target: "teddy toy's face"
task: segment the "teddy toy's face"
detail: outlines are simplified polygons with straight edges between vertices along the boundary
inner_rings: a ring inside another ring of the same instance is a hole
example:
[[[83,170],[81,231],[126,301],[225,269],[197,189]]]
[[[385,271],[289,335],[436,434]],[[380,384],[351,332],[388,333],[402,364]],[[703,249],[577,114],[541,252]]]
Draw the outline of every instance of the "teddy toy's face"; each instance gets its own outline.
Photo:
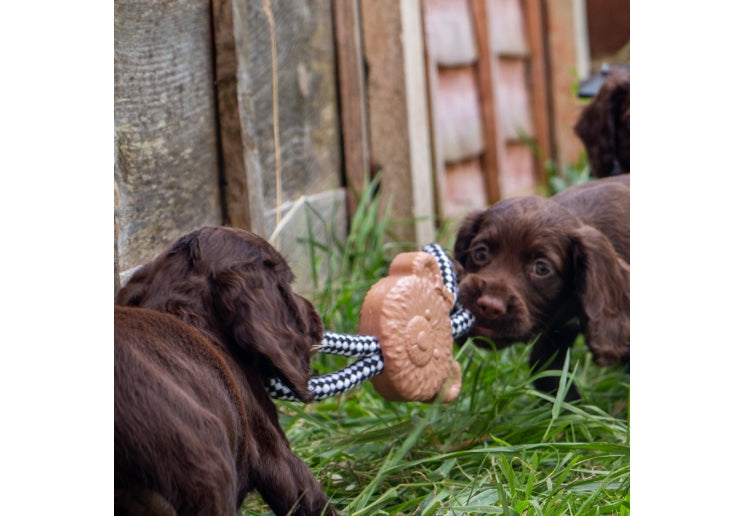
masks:
[[[452,356],[452,330],[449,315],[454,303],[454,295],[445,288],[436,260],[425,251],[398,254],[391,265],[389,275],[377,282],[367,294],[361,311],[359,332],[377,337],[380,342],[385,365],[383,373],[371,379],[374,387],[381,395],[390,400],[429,401],[441,396],[444,401],[453,401],[459,392],[461,382],[459,366]]]

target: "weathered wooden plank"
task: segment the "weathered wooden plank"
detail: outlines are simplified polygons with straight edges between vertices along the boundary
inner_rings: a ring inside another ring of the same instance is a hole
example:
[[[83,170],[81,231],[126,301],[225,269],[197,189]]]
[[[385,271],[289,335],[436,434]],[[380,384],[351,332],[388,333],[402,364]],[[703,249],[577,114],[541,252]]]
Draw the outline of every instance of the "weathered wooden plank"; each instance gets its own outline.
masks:
[[[434,205],[432,177],[431,147],[429,137],[430,122],[428,108],[428,96],[424,58],[424,44],[422,10],[420,0],[401,0],[400,7],[407,107],[408,130],[410,137],[409,158],[412,181],[412,194],[415,235],[415,242],[421,247],[434,241]]]
[[[561,67],[556,65],[551,67],[551,86],[550,97],[552,107],[556,162],[559,166],[576,161],[583,148],[582,143],[573,132],[572,128],[581,112],[581,104],[575,95],[572,87],[576,79],[573,74],[572,69],[580,70],[574,31],[574,12],[573,8],[574,0],[553,0],[546,2],[548,27],[548,45],[551,63],[562,63]]]
[[[480,155],[484,150],[479,95],[474,66],[440,69],[438,76],[438,88],[435,94],[437,108],[435,121],[437,130],[441,136],[445,163],[453,163]]]
[[[431,58],[440,66],[460,66],[472,64],[477,58],[477,53],[471,16],[467,0],[423,0],[422,5],[424,12],[425,29],[428,41],[427,48]]]
[[[524,6],[530,52],[529,68],[530,72],[530,80],[529,80],[534,127],[533,135],[537,146],[542,154],[536,157],[536,181],[543,186],[547,186],[546,172],[543,164],[545,159],[554,158],[553,144],[551,134],[551,116],[549,100],[548,77],[549,73],[545,45],[547,36],[545,15],[543,4],[540,0],[525,0]]]
[[[471,5],[479,56],[476,68],[478,79],[481,109],[483,114],[483,139],[484,143],[483,168],[488,200],[491,203],[497,202],[501,197],[498,177],[500,171],[503,167],[503,159],[504,145],[503,136],[499,134],[499,116],[495,86],[498,79],[498,71],[494,66],[492,49],[490,43],[486,0],[471,0]]]
[[[396,227],[396,238],[416,244],[427,243],[433,240],[433,223],[430,218],[413,222],[414,217],[433,216],[433,196],[431,188],[431,161],[429,142],[425,73],[423,59],[423,39],[419,2],[415,0],[360,0],[362,17],[365,54],[368,67],[367,85],[372,163],[382,172],[381,193],[383,203],[394,201],[390,212],[393,219],[410,222]],[[421,174],[420,179],[416,179],[415,174]]]
[[[536,186],[534,170],[534,161],[531,149],[525,144],[517,142],[509,142],[506,146],[504,156],[504,167],[499,178],[502,195],[503,198],[511,197],[521,195],[530,195],[536,192]]]
[[[353,214],[357,208],[357,198],[361,193],[366,181],[370,179],[370,156],[363,59],[363,50],[361,36],[361,24],[358,0],[334,0],[335,35],[341,119],[345,176],[349,191],[347,196],[349,214]]]
[[[196,0],[173,0],[154,3],[125,0],[116,0],[114,7],[115,21],[114,64],[115,166],[115,221],[118,227],[119,270],[123,273],[149,259],[180,235],[199,226],[222,223],[219,190],[212,66],[212,50],[209,3]]]
[[[488,0],[486,9],[489,27],[489,34],[492,51],[497,54],[504,55],[525,57],[528,52],[524,16],[520,0]]]
[[[226,219],[225,223],[253,231],[259,234],[265,234],[262,177],[254,165],[251,175],[249,171],[251,154],[247,151],[244,141],[241,123],[237,84],[237,55],[236,55],[232,0],[213,0],[212,5],[215,65],[215,83],[218,108],[218,117],[220,136],[221,165],[223,169]]]
[[[444,186],[445,182],[445,166],[443,144],[443,139],[437,123],[439,112],[437,104],[437,97],[439,89],[439,66],[428,50],[434,45],[431,40],[433,33],[427,29],[426,21],[427,13],[427,4],[425,0],[422,6],[424,21],[424,53],[428,88],[429,130],[433,171],[433,186],[435,201],[435,210],[438,215],[442,215],[445,211],[446,195]]]
[[[528,137],[533,135],[532,106],[530,102],[529,90],[527,85],[526,66],[525,60],[520,58],[500,57],[494,57],[494,67],[498,67],[499,71],[498,81],[495,86],[501,120],[502,134],[507,141],[520,140],[520,133]]]
[[[446,200],[443,213],[444,217],[458,217],[478,209],[482,209],[490,205],[487,196],[481,157],[477,157],[454,164],[447,164],[445,174],[445,180]]]
[[[260,175],[261,179],[264,210],[279,215],[282,204],[301,196],[335,188],[340,185],[340,170],[339,135],[336,96],[335,53],[333,43],[331,2],[320,0],[296,2],[232,0],[235,43],[237,59],[237,88],[242,134],[246,157],[246,172],[249,176]]]

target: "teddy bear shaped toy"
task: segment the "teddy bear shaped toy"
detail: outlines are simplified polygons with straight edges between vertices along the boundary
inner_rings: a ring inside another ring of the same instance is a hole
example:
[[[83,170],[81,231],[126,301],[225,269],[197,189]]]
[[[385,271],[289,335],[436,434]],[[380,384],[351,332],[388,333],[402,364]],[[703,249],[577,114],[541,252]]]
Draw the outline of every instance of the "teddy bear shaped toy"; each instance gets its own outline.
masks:
[[[457,302],[457,279],[450,259],[438,244],[430,244],[421,251],[402,253],[396,256],[390,266],[388,275],[374,284],[365,297],[360,314],[359,335],[325,332],[320,352],[358,358],[356,362],[339,371],[310,379],[309,388],[317,401],[348,391],[370,378],[376,391],[385,398],[392,401],[451,402],[458,396],[461,386],[461,369],[453,355],[452,343],[455,338],[465,334],[473,325],[473,316]],[[267,389],[273,398],[298,401],[295,395],[278,379],[272,379]]]

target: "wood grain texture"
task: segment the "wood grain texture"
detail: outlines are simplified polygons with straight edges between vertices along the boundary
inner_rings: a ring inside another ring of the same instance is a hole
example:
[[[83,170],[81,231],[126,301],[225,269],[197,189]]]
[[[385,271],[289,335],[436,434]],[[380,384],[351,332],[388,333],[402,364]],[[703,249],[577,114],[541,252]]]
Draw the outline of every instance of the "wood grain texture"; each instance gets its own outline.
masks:
[[[214,107],[209,4],[198,0],[175,0],[152,3],[117,0],[115,6],[114,114],[115,118],[115,181],[117,188],[115,203],[115,218],[118,228],[119,269],[123,272],[151,258],[178,236],[199,226],[222,223],[218,182],[218,165]]]
[[[276,62],[272,63],[272,26],[260,2],[248,0],[232,0],[237,69],[237,90],[247,175],[254,178],[254,183],[262,188],[264,211],[277,210],[276,175],[280,175],[283,202],[298,198],[301,194],[311,194],[338,187],[340,183],[340,140],[336,91],[335,56],[333,42],[331,5],[328,1],[282,2],[275,0],[270,2],[276,46]],[[274,130],[274,96],[272,76],[276,73],[278,86],[278,116],[281,169],[277,170]]]
[[[499,71],[498,81],[495,86],[498,102],[503,137],[507,142],[521,139],[519,135],[533,136],[533,122],[532,117],[533,107],[530,101],[530,93],[527,83],[527,68],[525,59],[506,57],[494,57],[494,67],[498,67]]]
[[[538,184],[547,186],[547,176],[543,164],[545,159],[554,157],[554,148],[551,129],[552,123],[552,116],[549,97],[550,74],[546,52],[547,26],[545,16],[544,3],[540,0],[526,0],[524,4],[530,53],[529,67],[530,71],[530,77],[529,84],[534,125],[533,138],[541,154],[535,158],[535,176]]]
[[[241,122],[237,83],[237,65],[238,59],[235,43],[235,28],[233,18],[233,0],[212,0],[212,7],[214,46],[215,79],[220,137],[220,149],[222,160],[224,183],[224,199],[227,218],[225,223],[261,234],[265,234],[262,176],[257,166],[251,167],[251,155],[244,139]],[[254,173],[248,174],[249,168]]]
[[[327,253],[316,248],[311,250],[309,245],[299,243],[300,239],[306,241],[311,240],[327,248],[334,248],[336,242],[346,239],[348,215],[346,208],[346,190],[339,188],[300,198],[292,203],[285,203],[281,215],[282,228],[276,234],[275,244],[291,268],[296,277],[292,285],[293,291],[311,298],[324,283],[330,272],[337,270],[329,263],[330,258]],[[269,211],[266,215],[265,223],[269,234],[275,234],[275,215]]]
[[[565,164],[575,162],[583,150],[583,145],[572,129],[581,112],[582,105],[573,92],[572,86],[576,80],[572,71],[579,68],[576,43],[574,37],[573,0],[552,0],[546,3],[547,15],[549,60],[553,64],[551,70],[551,83],[550,94],[553,116],[553,127],[555,138],[555,154],[557,165],[561,167]]]
[[[343,145],[344,167],[347,187],[350,189],[348,197],[348,213],[353,216],[357,208],[357,198],[361,193],[365,184],[370,178],[370,157],[364,69],[364,59],[361,35],[361,23],[358,0],[333,0],[335,29],[335,36],[339,89],[339,97]]]
[[[455,164],[447,165],[445,173],[445,179],[446,201],[443,216],[448,217],[455,217],[462,216],[472,211],[486,208],[490,203],[487,197],[487,192],[485,183],[481,156]]]
[[[494,66],[493,51],[491,47],[486,0],[471,0],[471,7],[473,16],[479,55],[477,66],[477,73],[481,107],[483,115],[484,150],[483,159],[483,169],[488,202],[495,203],[501,198],[498,176],[503,167],[504,142],[499,121],[500,115],[495,86],[498,82],[498,69]]]
[[[442,139],[443,156],[446,163],[453,163],[483,154],[484,148],[478,87],[474,66],[440,69],[438,76],[438,90],[434,93],[437,106],[435,123]]]
[[[525,57],[528,53],[528,49],[525,28],[524,14],[521,0],[487,0],[487,14],[489,29],[489,36],[492,52],[501,55],[507,55],[513,57]]]
[[[410,171],[412,181],[413,221],[415,232],[415,241],[419,248],[434,241],[434,198],[432,182],[433,173],[429,127],[430,128],[428,93],[424,57],[424,44],[422,10],[420,0],[403,0],[400,4],[403,49],[407,103],[408,130],[410,135],[409,159],[411,164]]]
[[[536,179],[534,169],[534,159],[530,148],[526,144],[519,142],[510,142],[505,146],[504,161],[504,167],[499,178],[502,197],[504,198],[522,195],[530,195],[535,194]]]
[[[373,164],[382,174],[381,189],[382,203],[392,202],[391,218],[398,221],[407,220],[407,224],[396,227],[396,237],[403,241],[418,244],[431,242],[433,238],[433,223],[430,219],[413,222],[414,217],[433,215],[433,193],[431,187],[432,167],[430,153],[426,82],[423,58],[423,36],[420,15],[416,18],[418,2],[411,2],[406,6],[406,0],[361,0],[365,56],[368,67],[367,84],[370,132],[370,146]],[[419,183],[414,181],[414,174],[421,174]]]
[[[430,14],[430,4],[429,0],[422,0],[422,6],[425,66],[427,82],[429,121],[429,134],[431,145],[431,156],[433,172],[433,186],[435,206],[435,212],[440,216],[445,212],[446,194],[444,189],[445,171],[443,140],[438,123],[439,111],[437,99],[439,88],[439,66],[429,50],[434,46],[432,40],[436,33],[430,29],[427,21]]]
[[[467,65],[474,63],[478,56],[472,20],[467,0],[423,0],[424,18],[430,57],[440,66],[446,67]]]

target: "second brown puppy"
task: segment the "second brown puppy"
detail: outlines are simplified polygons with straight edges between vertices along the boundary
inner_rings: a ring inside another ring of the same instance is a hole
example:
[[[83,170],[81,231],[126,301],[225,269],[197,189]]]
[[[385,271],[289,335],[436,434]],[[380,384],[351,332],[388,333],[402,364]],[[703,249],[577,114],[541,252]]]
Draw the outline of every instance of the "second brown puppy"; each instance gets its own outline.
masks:
[[[561,369],[568,349],[581,331],[597,365],[609,366],[629,360],[630,320],[630,183],[629,174],[596,180],[567,189],[551,198],[532,196],[505,199],[483,211],[470,214],[464,221],[458,233],[455,246],[455,257],[464,270],[460,275],[459,294],[461,302],[477,319],[471,334],[488,338],[499,348],[537,338],[531,352],[530,363],[536,369]],[[542,391],[556,392],[559,378],[552,376],[539,379],[535,386]],[[572,386],[567,395],[568,400],[579,398],[579,392]]]

